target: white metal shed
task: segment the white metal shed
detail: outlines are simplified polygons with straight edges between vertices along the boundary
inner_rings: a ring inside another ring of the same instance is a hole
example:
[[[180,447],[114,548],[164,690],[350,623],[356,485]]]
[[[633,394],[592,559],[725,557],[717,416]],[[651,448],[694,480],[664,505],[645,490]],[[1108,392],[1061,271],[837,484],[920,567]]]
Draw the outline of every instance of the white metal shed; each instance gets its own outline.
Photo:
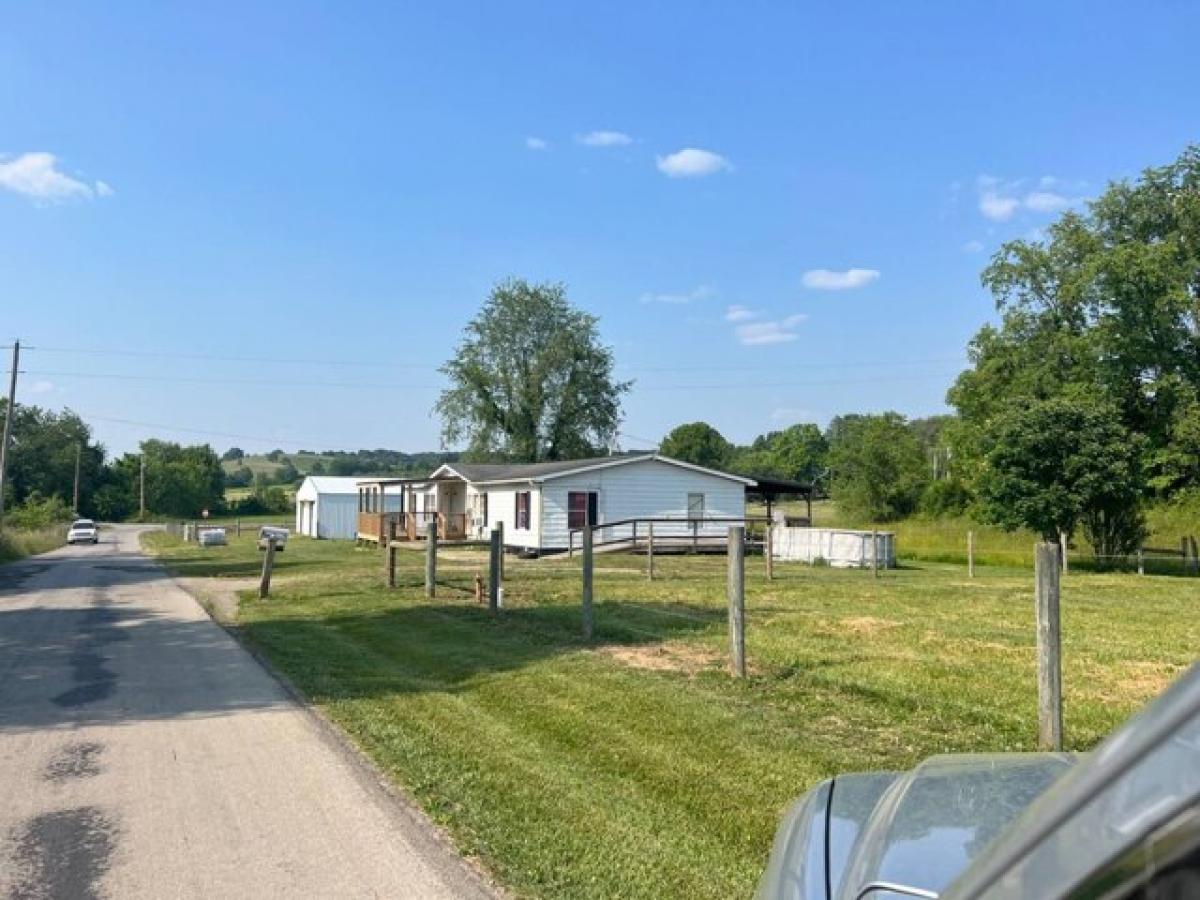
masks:
[[[358,499],[359,481],[366,476],[339,477],[335,476],[310,476],[305,478],[296,494],[296,533],[310,537],[326,539],[354,539],[357,533]],[[401,510],[401,491],[397,488],[385,493],[385,511],[396,512]]]

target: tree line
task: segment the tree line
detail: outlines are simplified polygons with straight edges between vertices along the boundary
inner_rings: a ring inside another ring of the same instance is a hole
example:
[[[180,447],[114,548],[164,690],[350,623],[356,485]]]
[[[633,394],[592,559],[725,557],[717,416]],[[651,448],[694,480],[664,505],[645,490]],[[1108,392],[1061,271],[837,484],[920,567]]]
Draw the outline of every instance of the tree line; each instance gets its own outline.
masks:
[[[104,446],[95,440],[90,426],[72,410],[55,411],[18,403],[12,425],[5,490],[5,523],[19,527],[40,527],[78,515],[111,521],[128,519],[140,514],[144,480],[145,509],[148,516],[196,517],[204,508],[216,513],[228,510],[224,497],[225,478],[218,455],[208,444],[187,446],[156,439],[142,441],[137,452],[108,459]],[[0,400],[0,428],[8,413],[7,402]],[[71,508],[78,489],[78,510]],[[78,485],[76,485],[76,457],[78,452]]]

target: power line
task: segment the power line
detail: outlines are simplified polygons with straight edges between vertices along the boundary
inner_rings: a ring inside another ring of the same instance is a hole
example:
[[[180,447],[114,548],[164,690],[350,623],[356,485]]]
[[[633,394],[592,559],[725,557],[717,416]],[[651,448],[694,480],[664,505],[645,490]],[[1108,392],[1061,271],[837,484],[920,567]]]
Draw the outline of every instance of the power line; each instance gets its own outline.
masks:
[[[277,445],[281,443],[307,444],[316,447],[322,446],[322,441],[293,437],[266,437],[159,423],[155,423],[121,418],[99,416],[80,413],[81,417],[90,420],[155,429],[170,432],[178,432],[210,437],[217,437],[266,444]]]
[[[441,390],[445,384],[341,381],[299,381],[290,379],[210,378],[197,377],[47,370],[22,370],[31,375],[47,377],[117,380],[167,384],[234,385],[277,387],[340,388],[394,390]],[[862,378],[836,378],[770,382],[730,382],[702,384],[681,383],[673,384],[636,384],[636,391],[698,391],[804,387],[918,381],[947,378],[945,372],[918,375],[883,374]]]
[[[50,377],[69,377],[140,381],[156,383],[177,383],[245,385],[279,387],[285,385],[291,387],[334,387],[357,388],[399,389],[439,389],[443,385],[425,384],[380,383],[346,381],[298,381],[290,379],[208,378],[181,376],[147,375],[95,372],[76,372],[49,370],[29,370],[28,374]]]
[[[616,436],[627,438],[637,442],[651,445],[657,448],[660,442],[661,441],[644,438],[624,431],[618,431]]]
[[[386,369],[390,368],[436,370],[442,369],[442,363],[379,361],[355,359],[270,357],[191,353],[157,350],[44,346],[22,348],[48,353],[128,357],[154,359],[168,359],[268,365],[305,365]],[[784,371],[798,369],[837,369],[929,365],[945,363],[963,364],[969,361],[965,354],[951,357],[942,357],[886,360],[847,360],[790,362],[784,365],[763,363],[727,365],[634,366],[618,364],[616,369],[630,373],[656,373],[702,371]]]
[[[38,349],[42,352],[66,354],[120,356],[147,358],[164,358],[197,361],[229,362],[267,364],[354,366],[377,368],[408,368],[439,369],[441,364],[305,358],[297,358],[185,353],[166,351],[93,348],[42,347],[25,349]]]

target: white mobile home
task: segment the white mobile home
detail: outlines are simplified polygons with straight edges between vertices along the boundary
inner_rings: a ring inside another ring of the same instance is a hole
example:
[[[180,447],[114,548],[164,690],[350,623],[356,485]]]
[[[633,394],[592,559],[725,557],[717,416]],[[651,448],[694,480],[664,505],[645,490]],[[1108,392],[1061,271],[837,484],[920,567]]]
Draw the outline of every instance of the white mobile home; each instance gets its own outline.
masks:
[[[654,454],[645,454],[530,464],[444,464],[425,479],[373,479],[360,481],[358,537],[376,541],[386,527],[377,509],[379,492],[400,489],[403,493],[401,539],[420,540],[429,521],[437,520],[440,537],[449,540],[483,540],[497,523],[503,523],[505,544],[507,548],[539,552],[567,550],[572,535],[589,523],[598,530],[596,538],[600,542],[628,537],[631,519],[657,519],[655,534],[664,538],[723,538],[731,519],[745,518],[745,490],[756,483],[751,479],[709,469]]]
[[[361,476],[350,477],[316,476],[309,475],[305,478],[296,494],[296,512],[295,533],[311,537],[329,539],[355,539],[357,530],[358,484]],[[385,495],[386,507],[389,512],[398,512],[401,508],[401,495],[399,489],[393,489]]]

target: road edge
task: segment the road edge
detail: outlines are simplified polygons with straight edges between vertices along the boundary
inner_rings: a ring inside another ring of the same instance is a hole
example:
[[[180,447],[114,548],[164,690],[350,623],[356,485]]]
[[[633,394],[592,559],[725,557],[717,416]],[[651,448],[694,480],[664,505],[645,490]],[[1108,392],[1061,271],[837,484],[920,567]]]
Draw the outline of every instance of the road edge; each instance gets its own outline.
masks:
[[[472,879],[478,896],[492,900],[510,900],[511,896],[487,869],[478,857],[465,855],[445,830],[430,818],[408,792],[388,776],[342,728],[318,707],[314,706],[288,676],[276,668],[267,656],[232,623],[224,621],[154,554],[145,549],[140,537],[152,529],[138,533],[138,545],[144,556],[162,569],[171,583],[195,602],[208,618],[243,648],[269,676],[277,682],[285,693],[311,720],[322,740],[347,766],[357,781],[369,792],[377,794],[384,807],[396,818],[411,827],[402,829],[420,849],[430,848],[438,852],[431,856],[431,865],[441,874],[448,874],[453,862],[444,858],[445,853],[462,864],[463,874]],[[452,882],[456,879],[448,876],[447,881]]]

